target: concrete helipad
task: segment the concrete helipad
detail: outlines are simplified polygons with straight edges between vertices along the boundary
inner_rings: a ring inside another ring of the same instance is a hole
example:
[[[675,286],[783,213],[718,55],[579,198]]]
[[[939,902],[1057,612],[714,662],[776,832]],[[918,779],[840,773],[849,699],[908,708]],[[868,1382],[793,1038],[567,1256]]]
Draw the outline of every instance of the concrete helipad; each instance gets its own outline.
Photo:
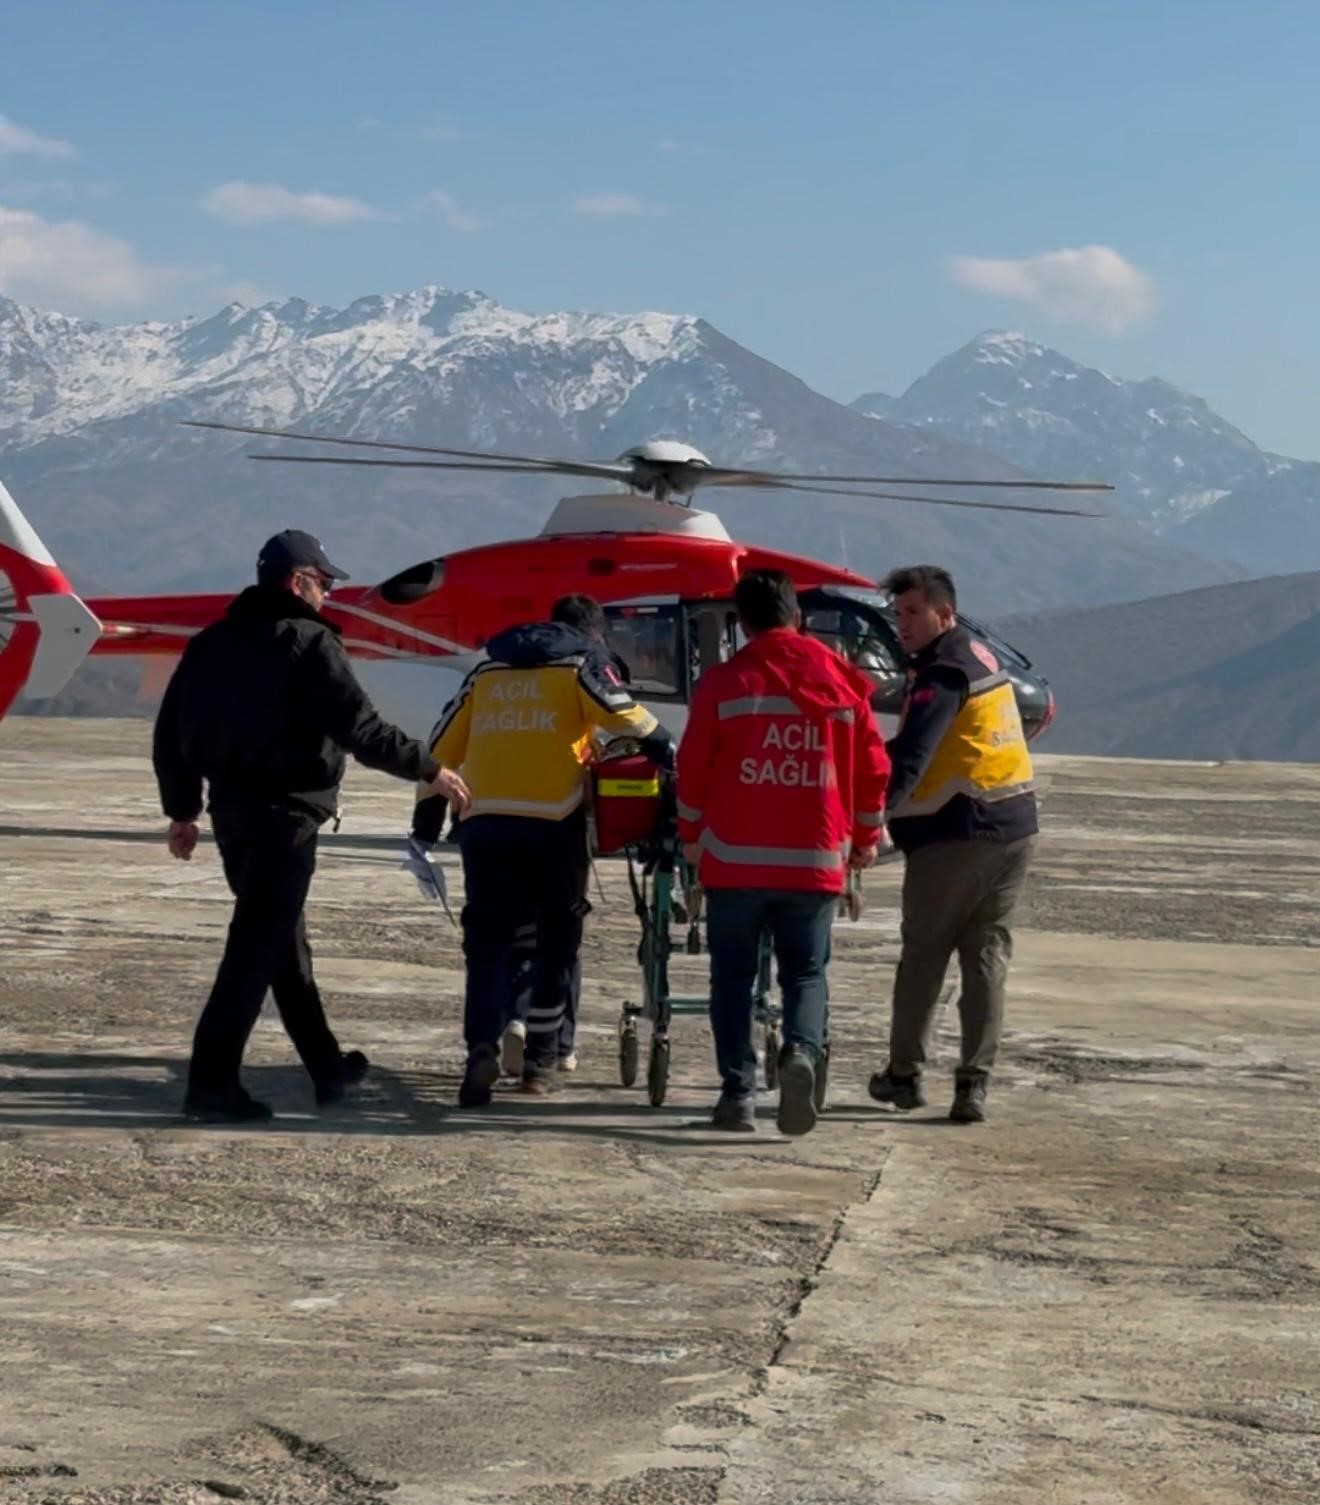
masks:
[[[209,842],[187,867],[165,856],[142,724],[8,720],[0,738],[0,1500],[460,1503],[914,1505],[918,1502],[1216,1505],[1320,1500],[1320,1185],[1315,1088],[1320,1068],[1320,767],[1205,766],[1045,758],[1047,828],[1018,942],[1005,1058],[982,1129],[949,1126],[944,1072],[925,1112],[897,1122],[870,1111],[864,1079],[883,1060],[898,870],[868,877],[868,914],[836,932],[834,1109],[808,1139],[780,1139],[769,1103],[757,1138],[729,1142],[702,1127],[712,1093],[711,1040],[699,1017],[678,1024],[671,1098],[660,1111],[617,1084],[613,1031],[619,1000],[636,990],[636,929],[621,869],[605,863],[590,930],[581,1071],[551,1100],[500,1099],[488,1115],[458,1113],[460,957],[456,936],[396,868],[411,792],[376,776],[353,774],[342,832],[326,841],[310,914],[320,979],[341,1038],[368,1051],[378,1069],[352,1107],[320,1117],[275,1021],[258,1026],[248,1081],[281,1115],[268,1130],[200,1130],[177,1120],[187,1042],[227,924],[227,894]]]

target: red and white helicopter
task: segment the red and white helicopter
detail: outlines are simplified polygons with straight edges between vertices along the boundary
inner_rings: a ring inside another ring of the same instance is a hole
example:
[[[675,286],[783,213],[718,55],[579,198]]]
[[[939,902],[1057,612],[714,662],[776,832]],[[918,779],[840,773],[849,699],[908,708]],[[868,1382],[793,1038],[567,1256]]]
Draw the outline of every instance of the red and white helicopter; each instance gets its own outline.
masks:
[[[199,422],[187,426],[310,444],[410,453],[427,459],[270,452],[251,456],[262,461],[579,477],[618,484],[618,494],[564,497],[536,537],[470,548],[414,565],[376,585],[348,585],[337,590],[324,606],[352,656],[368,661],[426,663],[464,671],[494,633],[516,622],[543,618],[556,598],[571,591],[590,594],[608,608],[612,645],[629,665],[639,700],[685,705],[697,675],[736,646],[731,594],[741,573],[760,566],[784,570],[798,586],[807,627],[873,675],[877,712],[896,711],[903,680],[903,658],[885,601],[872,581],[843,568],[734,541],[715,515],[692,508],[691,495],[703,486],[757,488],[1055,515],[1096,516],[1081,509],[916,494],[900,488],[936,486],[1080,492],[1113,490],[1106,483],[806,475],[715,465],[690,445],[664,439],[640,445],[611,462],[573,461],[306,434],[288,430]],[[191,636],[222,615],[232,595],[205,594],[79,599],[7,491],[0,484],[0,717],[21,693],[37,699],[57,695],[87,655],[174,660]],[[1053,696],[1025,659],[978,625],[968,624],[993,647],[1013,677],[1029,735],[1038,734],[1053,716]]]

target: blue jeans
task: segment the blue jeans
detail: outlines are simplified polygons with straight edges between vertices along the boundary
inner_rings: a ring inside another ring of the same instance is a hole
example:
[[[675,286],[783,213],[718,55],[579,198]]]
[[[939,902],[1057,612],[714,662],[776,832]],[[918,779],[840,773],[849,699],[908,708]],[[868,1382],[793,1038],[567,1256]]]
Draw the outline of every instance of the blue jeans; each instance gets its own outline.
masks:
[[[839,896],[810,891],[752,889],[710,889],[705,896],[711,964],[710,1013],[723,1092],[734,1097],[753,1094],[756,1087],[756,1058],[752,1037],[754,994],[762,932],[769,931],[777,964],[782,1000],[784,1046],[803,1046],[815,1061],[824,1046],[828,998],[827,971],[830,958],[832,926]]]

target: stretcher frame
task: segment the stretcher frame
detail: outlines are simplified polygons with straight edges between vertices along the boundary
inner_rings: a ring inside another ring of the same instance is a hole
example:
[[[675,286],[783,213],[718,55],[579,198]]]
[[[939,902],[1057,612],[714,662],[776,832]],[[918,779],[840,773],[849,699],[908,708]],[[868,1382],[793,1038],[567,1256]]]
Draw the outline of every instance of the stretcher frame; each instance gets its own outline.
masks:
[[[662,809],[656,832],[649,842],[625,849],[629,883],[642,934],[637,953],[642,989],[641,1001],[624,1001],[618,1019],[618,1059],[620,1082],[627,1089],[636,1085],[641,1067],[640,1021],[652,1024],[647,1054],[646,1091],[651,1106],[662,1107],[667,1095],[671,1054],[671,1026],[674,1016],[709,1013],[710,995],[676,994],[670,991],[669,960],[677,949],[676,931],[685,931],[682,944],[685,955],[709,954],[703,926],[704,896],[695,872],[685,859],[679,837],[672,778],[662,778]],[[782,1043],[782,1017],[772,981],[773,952],[769,934],[761,934],[753,1007],[753,1029],[759,1068],[767,1091],[775,1089]],[[863,910],[860,872],[850,869],[847,886],[839,901],[840,911],[856,921]],[[819,1112],[828,1107],[829,1042],[827,1005],[825,1042],[816,1072],[816,1104]]]

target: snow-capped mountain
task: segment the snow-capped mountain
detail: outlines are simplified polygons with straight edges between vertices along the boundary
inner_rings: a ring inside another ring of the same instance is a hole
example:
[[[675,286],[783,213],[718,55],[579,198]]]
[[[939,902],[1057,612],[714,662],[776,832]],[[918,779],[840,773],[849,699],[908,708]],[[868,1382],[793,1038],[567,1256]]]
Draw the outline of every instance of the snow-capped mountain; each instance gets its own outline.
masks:
[[[982,446],[1038,474],[1105,479],[1117,487],[1114,504],[1157,534],[1258,574],[1320,566],[1320,469],[1264,452],[1199,398],[1157,378],[1124,381],[1016,333],[988,332],[937,363],[897,399],[869,393],[852,404],[857,411],[889,421],[917,425]]]
[[[246,580],[261,539],[279,526],[311,527],[365,579],[467,544],[534,531],[566,483],[534,478],[355,467],[253,465],[243,457],[270,445],[181,427],[181,419],[205,419],[522,454],[609,459],[648,437],[683,437],[721,463],[760,463],[810,471],[1013,478],[1014,463],[931,428],[869,418],[829,400],[692,315],[521,314],[479,293],[428,288],[327,309],[296,300],[254,308],[233,304],[208,318],[110,328],[0,301],[0,471],[57,553],[80,578],[107,590],[236,586]],[[735,535],[847,563],[870,575],[912,557],[944,559],[963,576],[968,605],[997,612],[1124,598],[1226,578],[1225,570],[1124,523],[1025,518],[908,503],[738,491],[711,499]]]

